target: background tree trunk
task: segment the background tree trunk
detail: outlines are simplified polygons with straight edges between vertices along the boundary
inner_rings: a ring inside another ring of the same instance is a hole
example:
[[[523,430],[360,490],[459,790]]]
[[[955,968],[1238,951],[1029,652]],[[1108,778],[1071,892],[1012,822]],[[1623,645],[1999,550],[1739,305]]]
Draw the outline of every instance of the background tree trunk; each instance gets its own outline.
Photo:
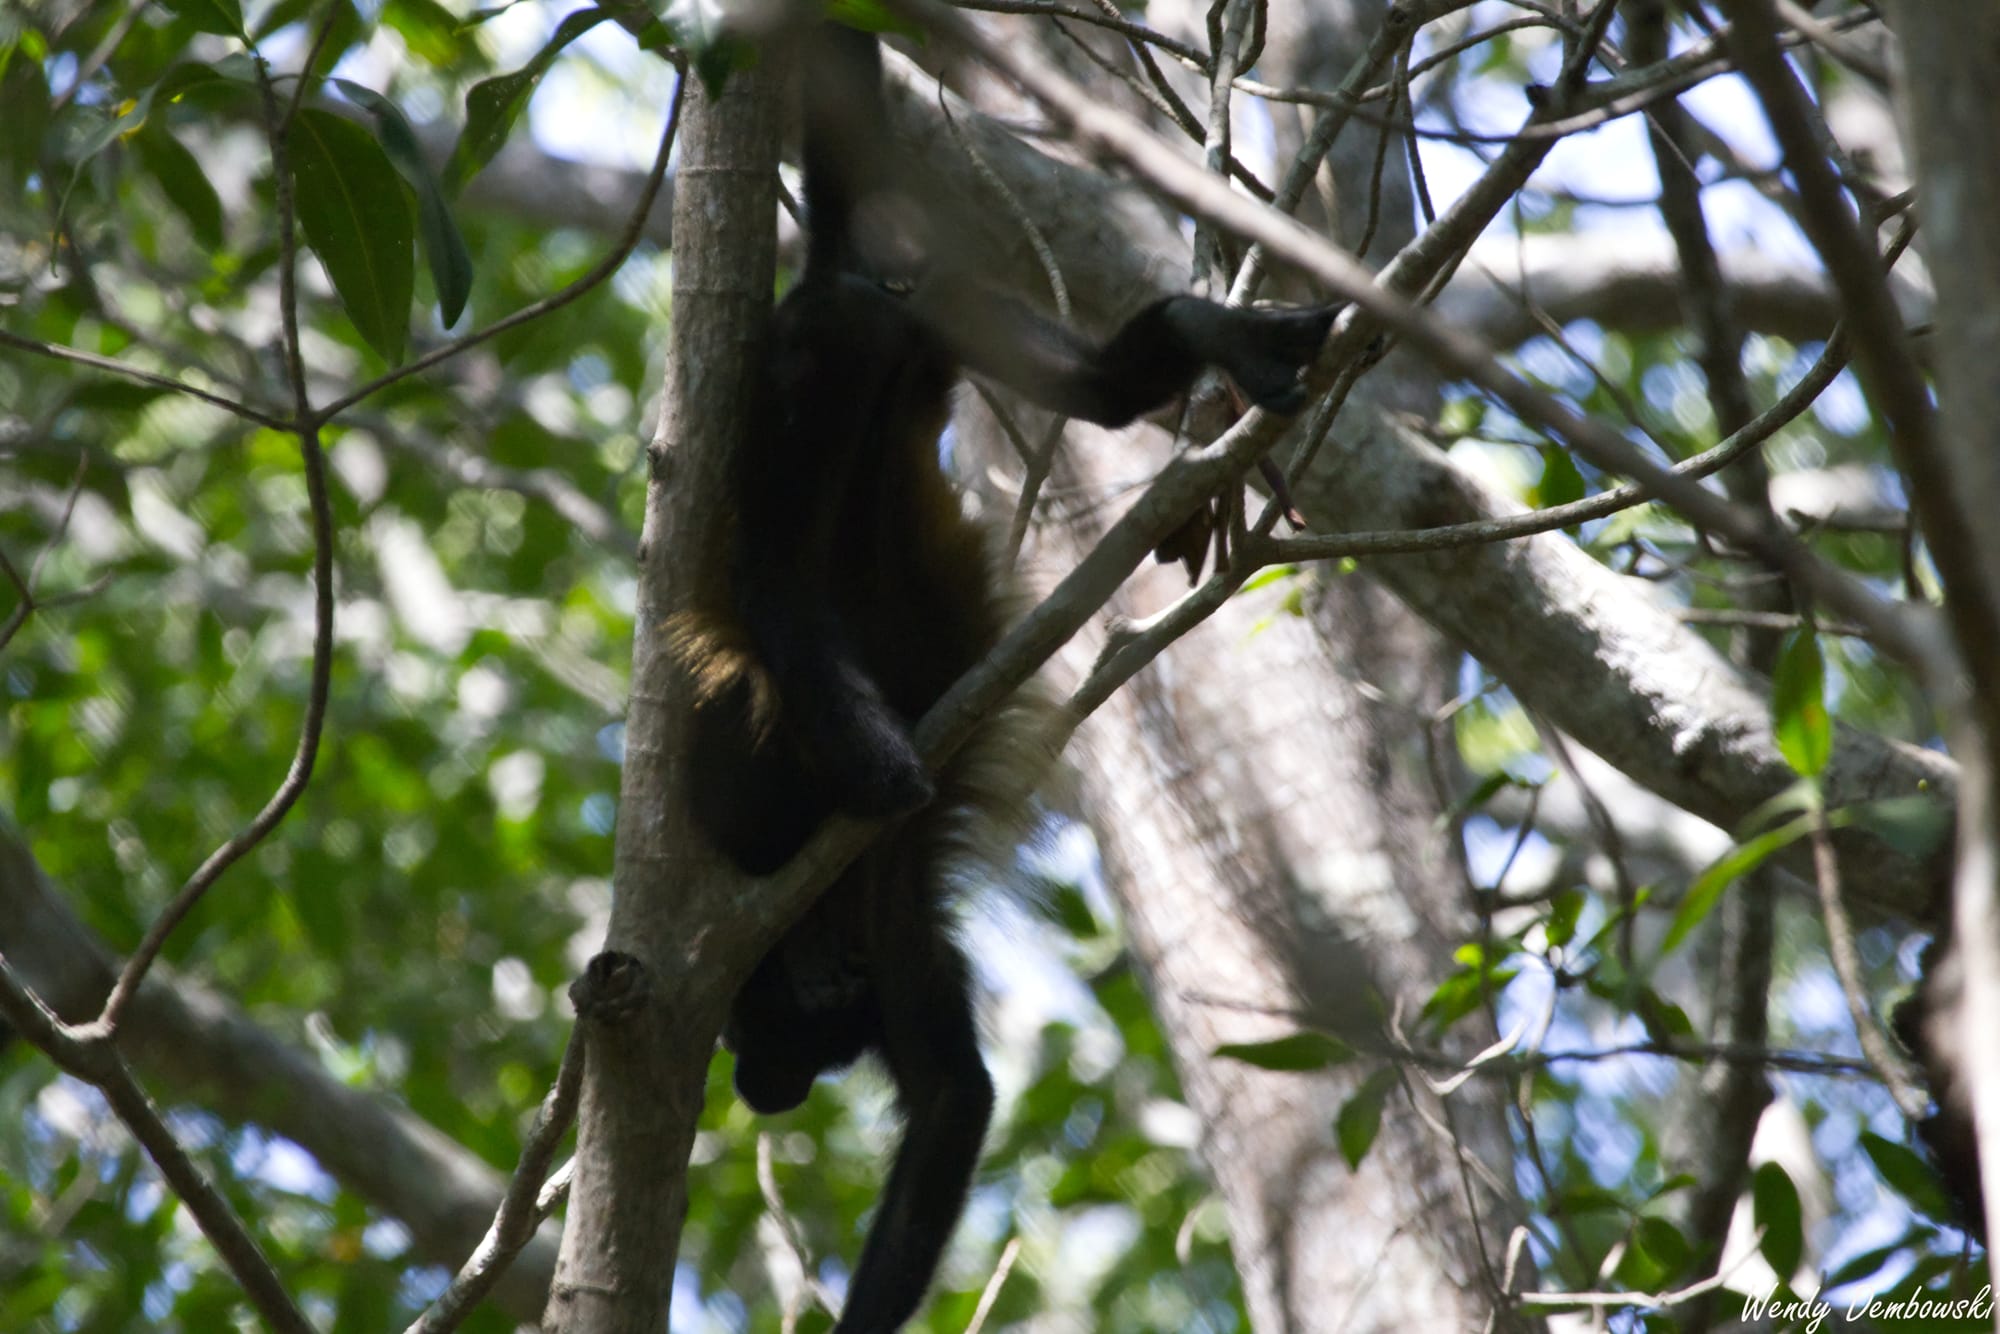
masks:
[[[1482,1252],[1482,1238],[1505,1238],[1519,1216],[1502,1101],[1493,1085],[1472,1082],[1443,1103],[1406,1075],[1386,1103],[1379,1137],[1357,1171],[1345,1162],[1332,1131],[1344,1103],[1382,1066],[1374,1058],[1315,1073],[1274,1073],[1213,1054],[1219,1045],[1267,1040],[1313,1025],[1379,1051],[1391,1014],[1409,1025],[1471,927],[1465,870],[1441,839],[1431,731],[1456,679],[1457,653],[1364,580],[1306,577],[1308,616],[1277,611],[1285,589],[1237,598],[1146,668],[1084,723],[1070,757],[1081,774],[1082,805],[1188,1100],[1203,1124],[1202,1152],[1224,1202],[1251,1320],[1258,1331],[1476,1329],[1499,1310],[1500,1258]],[[1331,87],[1365,48],[1381,15],[1378,5],[1273,6],[1264,60],[1284,83]],[[1164,434],[1153,430],[1107,433],[1071,425],[1056,485],[1064,493],[1103,497],[1160,466]],[[1347,237],[1363,229],[1375,137],[1350,126],[1331,162]],[[1095,505],[1059,506],[1034,563],[1050,577],[1068,571],[1099,533]],[[1374,418],[1385,395],[1406,407],[1436,406],[1432,378],[1402,358],[1335,425],[1335,435]],[[1376,253],[1390,253],[1415,230],[1400,145],[1383,180]],[[1143,617],[1173,598],[1179,567],[1136,579],[1116,610]],[[1150,20],[1201,42],[1201,14],[1155,4]],[[1142,252],[1186,254],[1158,223],[1130,237]],[[1071,279],[1085,324],[1107,323],[1087,279]],[[1081,671],[1099,643],[1073,643],[1064,661]],[[1300,135],[1280,122],[1279,161]]]

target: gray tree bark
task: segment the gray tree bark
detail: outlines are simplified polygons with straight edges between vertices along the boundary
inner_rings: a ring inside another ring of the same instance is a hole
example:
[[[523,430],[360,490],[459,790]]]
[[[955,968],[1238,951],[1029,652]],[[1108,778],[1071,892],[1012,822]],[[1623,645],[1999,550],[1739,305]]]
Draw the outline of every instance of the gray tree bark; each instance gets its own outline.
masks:
[[[728,453],[745,432],[767,335],[774,266],[775,167],[785,64],[773,51],[756,71],[733,75],[718,97],[689,76],[678,149],[682,166],[675,204],[674,313],[663,416],[649,459],[652,468],[641,547],[633,674],[617,832],[613,903],[605,948],[637,957],[651,981],[651,1000],[623,1024],[595,1027],[588,1044],[571,1202],[544,1324],[563,1334],[649,1334],[665,1324],[687,1201],[687,1165],[712,1056],[730,996],[784,922],[726,869],[693,827],[684,793],[690,781],[681,721],[692,713],[692,685],[666,648],[669,615],[703,601],[723,577],[722,509]]]
[[[1446,1105],[1409,1077],[1390,1096],[1379,1137],[1357,1171],[1348,1168],[1331,1131],[1343,1104],[1380,1065],[1375,1057],[1311,1073],[1275,1073],[1213,1055],[1220,1044],[1263,1041],[1313,1025],[1379,1052],[1391,1011],[1414,1015],[1470,927],[1464,870],[1435,828],[1439,797],[1425,765],[1426,728],[1449,694],[1457,655],[1399,606],[1359,580],[1314,581],[1310,619],[1273,613],[1274,595],[1235,600],[1144,670],[1082,724],[1076,756],[1084,809],[1189,1102],[1204,1124],[1203,1153],[1225,1206],[1252,1326],[1260,1331],[1476,1329],[1501,1310],[1499,1253],[1518,1214],[1503,1110],[1491,1086],[1467,1085]],[[1281,82],[1331,84],[1372,32],[1373,6],[1331,6],[1300,27],[1294,7],[1274,6],[1264,62]],[[1060,489],[1098,498],[1159,467],[1161,432],[1109,433],[1071,428]],[[1065,507],[1069,517],[1044,529],[1034,563],[1059,576],[1099,531],[1087,507]],[[1183,258],[1142,266],[1168,287],[1187,253],[1171,232],[1134,209],[1129,224],[1141,253]],[[1101,275],[1064,268],[1083,323],[1105,325],[1126,303],[1102,298]],[[1142,616],[1172,599],[1176,575],[1164,571],[1133,582],[1116,610]],[[1408,186],[1392,171],[1382,239],[1391,247],[1410,235]],[[1429,379],[1413,367],[1389,392],[1414,405],[1430,395]],[[1374,154],[1372,137],[1350,136],[1337,175]],[[1066,662],[1081,669],[1096,642],[1072,644]],[[1015,162],[1010,181],[1041,176]]]

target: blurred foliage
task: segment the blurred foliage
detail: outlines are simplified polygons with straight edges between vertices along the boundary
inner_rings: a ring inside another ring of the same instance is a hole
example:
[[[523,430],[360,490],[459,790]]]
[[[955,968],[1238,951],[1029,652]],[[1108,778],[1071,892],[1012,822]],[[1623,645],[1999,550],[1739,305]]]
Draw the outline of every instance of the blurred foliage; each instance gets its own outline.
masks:
[[[209,894],[166,953],[350,1083],[397,1098],[497,1168],[508,1168],[567,1031],[562,988],[599,939],[606,903],[633,604],[631,565],[667,302],[664,257],[641,248],[611,284],[346,410],[328,427],[341,618],[325,746],[300,807]],[[302,339],[319,403],[563,287],[597,263],[608,241],[465,206],[457,189],[534,120],[551,82],[657,137],[669,81],[658,51],[709,31],[715,7],[689,0],[630,34],[614,8],[185,0],[148,6],[66,2],[0,15],[0,330],[169,375],[273,413],[288,401],[275,299],[276,193],[249,39],[282,70],[318,42],[317,74],[349,80],[344,100],[314,86],[312,124],[360,104],[316,166],[377,192],[376,207],[302,227]],[[36,578],[41,606],[0,653],[0,801],[89,928],[124,950],[193,868],[262,806],[289,764],[309,682],[311,520],[296,440],[182,395],[8,348],[0,356],[0,554]],[[1061,1310],[1106,1333],[1244,1329],[1240,1290],[1164,1042],[1076,867],[1031,939],[1091,979],[1086,993],[995,1046],[1003,1106],[959,1240],[919,1330],[961,1330],[1009,1240],[1022,1249],[987,1328]],[[1423,1010],[1424,1042],[1476,1021],[1540,1022],[1549,1052],[1685,1040],[1706,1022],[1711,912],[1762,853],[1626,894],[1563,838],[1497,803],[1535,791],[1555,770],[1536,729],[1506,689],[1473,665],[1450,735],[1473,782],[1452,813],[1486,897],[1522,855],[1556,866],[1540,897],[1484,918]],[[0,1054],[0,1330],[206,1330],[246,1321],[232,1282],[95,1096],[18,1043]],[[1687,1066],[1634,1054],[1520,1068],[1519,1171],[1544,1289],[1667,1289],[1688,1280],[1715,1239],[1684,1236],[1673,1206],[1690,1184],[1664,1143]],[[893,1126],[882,1081],[867,1074],[821,1086],[798,1112],[756,1123],[733,1096],[719,1058],[697,1151],[676,1329],[779,1330],[782,1252],[756,1179],[756,1137],[769,1134],[778,1188],[823,1279],[837,1289],[877,1195]],[[1821,1073],[1780,1073],[1774,1082],[1812,1139],[1813,1177],[1767,1163],[1751,1195],[1778,1278],[1816,1255],[1859,1291],[1976,1292],[1986,1275],[1888,1100],[1875,1085]],[[444,1279],[411,1259],[409,1234],[268,1133],[181,1106],[173,1124],[255,1227],[314,1320],[339,1332],[399,1327]],[[1714,445],[1718,433],[1686,337],[1576,327],[1517,349],[1524,373],[1677,459]],[[1934,745],[1913,685],[1860,641],[1822,629],[1789,684],[1803,772],[1822,761],[1826,719]],[[1741,572],[1668,511],[1643,505],[1578,530],[1585,548],[1704,612],[1737,607]],[[1439,427],[1460,458],[1536,506],[1563,503],[1609,483],[1484,398],[1449,401]],[[1780,912],[1773,1045],[1852,1056],[1855,1046],[1811,911]],[[1777,470],[1845,466],[1887,475],[1882,435],[1847,379],[1766,451]],[[1447,60],[1427,114],[1450,119],[1551,73],[1546,34],[1511,33]],[[1929,575],[1893,532],[1811,532],[1820,553],[1890,588]],[[1367,1158],[1383,1115],[1406,1115],[1395,1080],[1370,1068],[1328,1132],[1353,1162]],[[1909,983],[1916,955],[1904,928],[1871,924],[1860,940],[1877,996]],[[1759,403],[1794,381],[1818,349],[1754,337],[1745,358]],[[1537,187],[1513,219],[1524,232],[1569,232],[1602,214],[1588,200]],[[1350,1054],[1316,1038],[1230,1053],[1271,1069],[1318,1069]],[[448,160],[411,163],[402,118],[457,142]],[[717,78],[743,53],[711,49],[697,63]],[[1617,1328],[1670,1327],[1627,1311]]]

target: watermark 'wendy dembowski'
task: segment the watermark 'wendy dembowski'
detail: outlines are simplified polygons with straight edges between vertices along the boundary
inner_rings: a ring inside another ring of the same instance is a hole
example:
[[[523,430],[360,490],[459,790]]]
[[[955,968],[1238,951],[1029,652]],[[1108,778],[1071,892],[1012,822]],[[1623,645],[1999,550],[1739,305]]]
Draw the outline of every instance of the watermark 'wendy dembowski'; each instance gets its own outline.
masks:
[[[1741,1319],[1795,1324],[1807,1334],[1819,1334],[1827,1320],[1838,1312],[1845,1322],[1893,1323],[1900,1321],[1976,1320],[1990,1322],[1993,1316],[1994,1304],[1991,1286],[1983,1287],[1976,1295],[1960,1298],[1938,1298],[1914,1288],[1907,1298],[1897,1298],[1892,1295],[1863,1296],[1840,1307],[1816,1295],[1779,1294],[1775,1287],[1762,1296],[1746,1295]]]

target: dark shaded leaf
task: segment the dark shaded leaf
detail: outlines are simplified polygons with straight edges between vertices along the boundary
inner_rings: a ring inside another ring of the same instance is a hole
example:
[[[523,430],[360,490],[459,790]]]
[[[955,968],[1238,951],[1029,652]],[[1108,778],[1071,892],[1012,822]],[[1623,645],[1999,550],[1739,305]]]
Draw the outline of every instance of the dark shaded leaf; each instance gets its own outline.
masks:
[[[212,251],[223,245],[223,214],[221,202],[202,165],[159,121],[154,121],[133,139],[140,161],[178,212],[186,219],[197,243]]]
[[[371,114],[383,150],[416,194],[420,234],[436,290],[442,323],[448,328],[457,323],[467,301],[474,274],[469,250],[452,214],[441,183],[422,150],[412,126],[395,105],[371,89],[344,79],[333,79],[344,95]]]
[[[1343,1105],[1336,1117],[1335,1132],[1340,1149],[1350,1168],[1357,1168],[1365,1158],[1379,1132],[1383,1108],[1390,1091],[1395,1087],[1396,1073],[1393,1068],[1384,1068],[1371,1075]]]
[[[330,112],[309,108],[301,110],[290,139],[300,221],[343,306],[363,338],[392,365],[400,361],[406,341],[413,282],[413,217],[404,185],[380,145],[365,128]]]
[[[247,42],[239,0],[161,0],[162,7],[190,24],[199,31],[234,37]]]
[[[1913,858],[1927,857],[1941,848],[1950,835],[1954,818],[1950,805],[1930,796],[1913,795],[1905,797],[1885,798],[1844,807],[1832,814],[1838,822],[1853,824],[1867,830],[1904,855]]]
[[[1312,1032],[1301,1032],[1267,1042],[1246,1044],[1224,1044],[1215,1049],[1215,1056],[1237,1060],[1266,1070],[1296,1072],[1325,1069],[1353,1059],[1354,1052],[1345,1044],[1329,1035]]]
[[[29,30],[0,56],[0,123],[9,127],[0,136],[0,163],[12,183],[19,185],[37,167],[51,115],[50,92],[42,62],[46,49],[40,33]]]
[[[504,144],[518,116],[529,101],[542,76],[564,48],[610,16],[604,10],[594,7],[574,11],[562,20],[546,44],[520,70],[480,81],[466,95],[466,123],[445,172],[444,188],[454,195],[493,158]]]
[[[1861,1135],[1861,1145],[1883,1180],[1922,1214],[1933,1219],[1950,1219],[1954,1215],[1935,1170],[1923,1156],[1914,1150],[1870,1132]]]
[[[1760,1250],[1781,1280],[1789,1282],[1801,1262],[1804,1244],[1801,1208],[1796,1188],[1783,1168],[1775,1162],[1765,1162],[1756,1169],[1752,1181],[1753,1220],[1763,1231]]]

